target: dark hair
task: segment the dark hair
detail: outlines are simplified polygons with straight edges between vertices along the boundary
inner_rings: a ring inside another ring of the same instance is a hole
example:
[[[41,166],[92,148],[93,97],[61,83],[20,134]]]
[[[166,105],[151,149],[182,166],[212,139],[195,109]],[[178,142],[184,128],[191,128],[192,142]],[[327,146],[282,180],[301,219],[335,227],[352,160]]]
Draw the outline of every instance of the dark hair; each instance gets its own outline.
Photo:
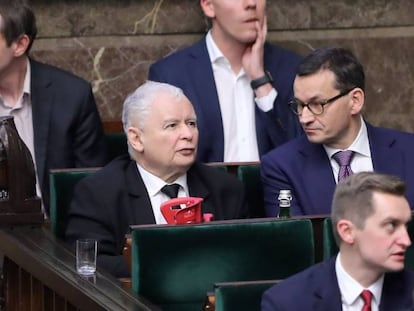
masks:
[[[305,76],[313,74],[321,70],[329,70],[334,73],[336,80],[335,88],[342,92],[357,87],[365,91],[365,76],[363,67],[353,53],[349,50],[342,48],[321,48],[315,50],[304,58],[299,64],[296,75],[299,76]]]
[[[35,16],[27,1],[23,0],[0,0],[0,16],[1,14],[0,32],[4,35],[7,45],[9,46],[23,35],[27,35],[30,40],[26,53],[28,53],[36,36],[37,32],[36,21]]]
[[[374,207],[372,203],[372,197],[374,192],[396,195],[397,196],[404,196],[405,192],[405,183],[397,176],[381,174],[372,172],[362,172],[353,175],[339,182],[334,193],[331,213],[332,227],[337,244],[339,245],[340,238],[336,228],[339,220],[344,219],[350,220],[354,225],[360,229],[364,227],[367,218],[374,213]]]

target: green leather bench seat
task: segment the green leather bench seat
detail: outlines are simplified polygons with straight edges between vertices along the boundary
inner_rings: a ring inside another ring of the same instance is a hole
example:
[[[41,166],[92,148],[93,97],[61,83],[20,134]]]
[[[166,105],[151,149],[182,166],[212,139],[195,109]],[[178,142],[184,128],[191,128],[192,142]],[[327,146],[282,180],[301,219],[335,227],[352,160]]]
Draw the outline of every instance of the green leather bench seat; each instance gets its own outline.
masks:
[[[240,165],[237,170],[237,175],[239,179],[243,182],[245,186],[247,199],[249,206],[250,218],[260,218],[265,217],[264,206],[264,199],[263,188],[261,180],[260,171],[260,164],[243,165]],[[276,205],[276,198],[275,203]]]
[[[67,222],[67,215],[73,195],[74,188],[78,181],[86,176],[95,172],[98,168],[68,168],[66,169],[54,169],[49,172],[50,190],[50,216],[51,230],[57,237],[62,239],[65,233]],[[109,133],[105,134],[105,139],[108,147],[109,157],[110,160],[120,155],[127,153],[128,151],[126,136],[122,131],[118,133]]]
[[[132,226],[132,284],[134,291],[160,306],[165,310],[201,310],[207,292],[212,290],[213,284],[219,282],[276,279],[283,279],[308,267],[314,263],[314,250],[312,226],[311,221],[305,220],[255,221],[231,221],[217,222],[195,225],[173,226],[166,225]]]
[[[256,311],[260,311],[261,300],[263,294],[267,289],[281,281],[282,280],[257,280],[259,281],[235,282],[217,283],[214,285],[215,301],[215,311],[238,311],[243,310]]]
[[[50,181],[50,221],[52,233],[58,238],[63,239],[65,234],[67,223],[67,217],[70,205],[73,195],[73,191],[76,184],[83,178],[95,172],[99,168],[90,168],[88,169],[67,169],[51,170],[49,175]]]
[[[333,234],[332,227],[332,223],[330,218],[326,218],[323,222],[323,259],[327,259],[334,255],[338,253],[339,249],[337,245]]]

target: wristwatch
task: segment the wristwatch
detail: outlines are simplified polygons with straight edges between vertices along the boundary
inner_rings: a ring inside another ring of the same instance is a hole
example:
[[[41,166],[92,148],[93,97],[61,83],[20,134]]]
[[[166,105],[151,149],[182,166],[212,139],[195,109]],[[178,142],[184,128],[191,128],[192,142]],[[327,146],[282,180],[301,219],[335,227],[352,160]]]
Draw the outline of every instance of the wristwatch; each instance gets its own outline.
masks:
[[[272,83],[274,81],[269,71],[265,71],[265,75],[257,79],[252,80],[250,83],[251,86],[253,90],[255,90],[261,86],[268,83]]]

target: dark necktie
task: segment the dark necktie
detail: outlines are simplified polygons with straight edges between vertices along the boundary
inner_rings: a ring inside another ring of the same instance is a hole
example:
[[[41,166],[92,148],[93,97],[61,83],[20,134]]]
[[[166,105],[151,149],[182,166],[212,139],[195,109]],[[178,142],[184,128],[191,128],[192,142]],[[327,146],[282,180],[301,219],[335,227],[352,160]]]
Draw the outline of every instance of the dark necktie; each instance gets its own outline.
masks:
[[[340,166],[338,176],[338,182],[345,178],[346,177],[353,175],[352,168],[351,170],[350,164],[354,154],[354,152],[349,150],[345,150],[347,151],[340,151],[334,154],[332,157],[339,165]]]
[[[166,186],[162,187],[161,192],[162,192],[171,198],[177,198],[178,193],[180,186],[179,184],[173,183],[175,184],[165,185]]]
[[[360,295],[364,302],[364,304],[361,310],[362,311],[371,311],[371,309],[372,293],[368,290],[363,290]]]

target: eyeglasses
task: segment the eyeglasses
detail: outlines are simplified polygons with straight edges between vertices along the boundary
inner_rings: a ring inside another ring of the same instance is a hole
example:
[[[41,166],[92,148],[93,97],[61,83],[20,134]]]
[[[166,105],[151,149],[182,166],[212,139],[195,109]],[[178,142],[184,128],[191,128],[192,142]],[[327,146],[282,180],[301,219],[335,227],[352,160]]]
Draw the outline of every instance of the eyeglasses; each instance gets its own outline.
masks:
[[[291,110],[296,114],[300,116],[302,114],[304,107],[306,107],[315,115],[321,115],[324,111],[324,106],[331,103],[344,96],[351,92],[355,87],[352,88],[342,92],[339,94],[329,99],[322,101],[315,101],[307,103],[307,104],[295,99],[289,102],[288,104]]]

